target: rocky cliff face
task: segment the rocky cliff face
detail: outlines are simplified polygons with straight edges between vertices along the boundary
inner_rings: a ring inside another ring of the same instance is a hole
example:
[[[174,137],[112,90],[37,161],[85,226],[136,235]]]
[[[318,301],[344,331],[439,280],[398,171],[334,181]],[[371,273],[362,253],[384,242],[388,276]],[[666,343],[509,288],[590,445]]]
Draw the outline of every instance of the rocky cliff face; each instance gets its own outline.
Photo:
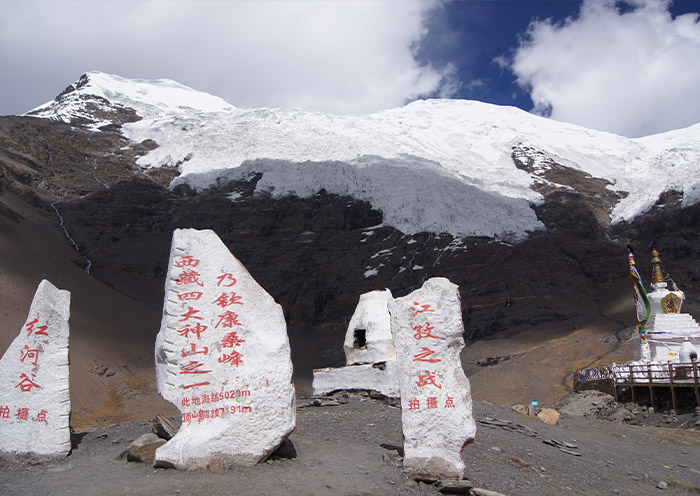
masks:
[[[700,280],[699,206],[682,209],[674,194],[665,195],[650,212],[631,223],[610,226],[609,211],[619,197],[607,189],[604,181],[554,163],[541,170],[542,182],[535,186],[546,200],[535,211],[547,230],[534,233],[523,243],[509,244],[486,238],[456,238],[448,233],[419,233],[411,236],[382,224],[382,213],[366,202],[321,191],[311,198],[276,198],[254,193],[260,173],[197,194],[184,185],[171,190],[167,187],[178,168],[139,169],[134,160],[158,145],[151,141],[131,144],[120,133],[119,123],[138,118],[121,109],[120,122],[97,133],[77,126],[30,117],[5,117],[0,119],[1,216],[9,217],[21,215],[11,197],[45,213],[53,229],[65,229],[66,241],[75,247],[73,262],[113,289],[159,310],[172,229],[185,227],[213,229],[253,275],[284,308],[293,348],[305,360],[303,368],[336,365],[343,363],[342,338],[360,294],[371,290],[389,288],[396,297],[407,294],[429,277],[444,276],[460,286],[466,339],[485,339],[497,333],[515,334],[545,323],[559,322],[572,328],[601,317],[601,308],[609,301],[629,294],[625,246],[628,238],[637,246],[642,271],[651,245],[660,250],[677,283],[689,293],[689,311],[696,311],[700,304],[694,290]],[[533,155],[515,146],[512,159],[517,167],[533,172]],[[627,312],[605,315],[622,327],[634,325],[631,296]]]
[[[430,148],[431,157],[440,157],[440,136],[422,133],[424,119],[443,130],[444,114],[431,114],[436,108],[465,122],[462,106],[448,109],[443,102],[425,102],[406,111],[418,144],[394,136],[386,142],[365,140],[357,128],[397,130],[392,112],[353,122],[323,116],[317,121],[301,115],[254,111],[256,121],[237,114],[227,122],[227,112],[238,111],[224,102],[170,82],[169,87],[207,107],[188,115],[163,104],[156,87],[145,82],[134,92],[134,81],[93,73],[70,86],[52,102],[24,117],[0,117],[0,215],[7,223],[39,225],[61,235],[72,254],[70,261],[110,288],[160,312],[171,234],[175,228],[213,229],[267,291],[283,306],[298,369],[343,364],[342,342],[346,326],[362,293],[388,287],[396,297],[406,295],[431,277],[445,276],[460,287],[466,340],[473,341],[514,335],[544,326],[556,326],[560,331],[579,329],[602,319],[614,331],[635,325],[626,260],[628,238],[636,247],[642,274],[652,246],[661,251],[666,267],[689,296],[687,310],[697,313],[700,306],[696,288],[700,277],[700,204],[683,209],[683,192],[668,189],[648,212],[631,222],[611,224],[613,210],[627,195],[604,180],[550,158],[570,146],[558,144],[547,153],[521,140],[510,141],[510,158],[516,173],[493,182],[503,202],[497,207],[521,220],[532,216],[526,202],[507,196],[516,190],[524,198],[544,198],[532,208],[542,227],[520,242],[436,232],[404,233],[386,223],[385,213],[367,201],[328,192],[322,186],[310,196],[278,195],[272,187],[256,188],[268,173],[247,162],[247,174],[222,172],[215,187],[195,191],[181,178],[176,187],[169,187],[185,166],[209,156],[222,162],[221,149],[210,155],[205,147],[197,148],[198,157],[169,155],[159,158],[163,166],[144,169],[136,160],[164,145],[151,139],[133,139],[140,131],[123,129],[146,115],[153,119],[163,107],[171,113],[163,121],[166,130],[147,128],[172,143],[176,134],[187,140],[216,113],[227,130],[245,135],[239,146],[265,152],[257,137],[283,132],[293,137],[308,124],[314,126],[305,154],[324,144],[324,125],[335,126],[328,136],[342,150],[342,133],[349,132],[349,148],[396,146],[419,153],[421,146]],[[491,147],[462,141],[500,133],[530,136],[528,140],[557,135],[548,123],[533,134],[512,131],[531,118],[505,110],[498,125],[489,125],[446,141],[479,151],[463,160],[483,160]],[[431,174],[448,182],[430,184],[458,184],[457,178],[430,158],[397,154],[389,160],[393,173],[410,170],[416,180]],[[459,186],[460,200],[465,206],[493,199],[475,186],[484,181],[484,164],[467,187]],[[273,157],[275,170],[322,170],[299,167],[298,159]],[[588,144],[588,170],[599,169],[590,157],[599,157],[604,136]],[[211,148],[226,137],[215,130],[205,136]],[[625,143],[615,150],[624,158],[640,145]],[[346,182],[365,181],[369,190],[374,175],[345,177]],[[140,114],[132,107],[109,99],[110,94],[143,107]],[[472,111],[485,115],[500,112],[479,104]],[[334,161],[336,175],[348,170],[341,161]],[[274,155],[294,141],[287,136],[282,148],[269,148]],[[154,337],[158,326],[146,325],[143,332]],[[449,156],[451,167],[471,168]],[[232,147],[230,152],[246,158],[248,151]],[[498,163],[501,171],[514,170],[509,164]],[[582,140],[579,129],[565,132]],[[445,211],[460,216],[460,206]],[[2,241],[9,244],[16,242],[7,234]],[[132,100],[146,94],[147,103]],[[532,178],[531,190],[520,190]],[[513,177],[523,184],[507,185]],[[90,329],[98,339],[101,329]],[[431,169],[426,174],[416,163]]]

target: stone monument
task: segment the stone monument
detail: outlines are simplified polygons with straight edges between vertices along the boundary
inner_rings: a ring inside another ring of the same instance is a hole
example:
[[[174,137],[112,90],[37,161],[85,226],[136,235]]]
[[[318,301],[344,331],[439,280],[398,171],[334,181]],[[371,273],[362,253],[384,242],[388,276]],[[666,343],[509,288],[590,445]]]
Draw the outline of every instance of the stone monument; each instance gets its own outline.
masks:
[[[182,425],[176,436],[156,450],[155,465],[180,469],[221,468],[234,464],[253,465],[267,458],[295,429],[295,396],[289,343],[282,308],[261,287],[211,230],[177,229],[173,235],[161,328],[157,337],[155,350],[157,383],[161,395],[181,409]]]
[[[344,344],[344,349],[347,366],[338,368],[326,368],[313,370],[313,391],[316,396],[340,390],[374,390],[386,396],[395,398],[399,396],[398,376],[395,351],[391,331],[391,321],[388,310],[388,302],[393,298],[389,289],[382,291],[374,291],[362,294],[347,329]]]
[[[449,478],[461,479],[465,465],[460,455],[463,447],[472,442],[476,429],[472,414],[472,404],[469,382],[461,367],[460,352],[464,346],[460,296],[456,285],[444,278],[431,278],[421,288],[402,298],[393,299],[389,303],[391,326],[398,365],[404,439],[404,467],[413,477],[430,479]]]
[[[47,280],[43,280],[39,285],[31,305],[27,321],[0,361],[0,451],[18,454],[31,454],[47,456],[67,455],[71,448],[70,430],[69,361],[68,353],[69,339],[70,292],[58,289]]]

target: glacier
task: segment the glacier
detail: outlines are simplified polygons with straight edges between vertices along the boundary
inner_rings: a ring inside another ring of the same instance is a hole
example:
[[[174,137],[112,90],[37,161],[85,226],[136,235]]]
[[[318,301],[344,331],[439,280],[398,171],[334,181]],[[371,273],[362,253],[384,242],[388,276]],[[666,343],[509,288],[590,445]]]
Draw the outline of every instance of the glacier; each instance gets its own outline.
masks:
[[[186,184],[198,191],[217,186],[232,179],[242,180],[257,172],[263,174],[255,192],[276,197],[294,195],[308,198],[324,188],[327,192],[367,201],[384,213],[384,222],[408,234],[419,232],[449,232],[456,236],[484,236],[511,241],[523,239],[531,232],[544,228],[531,208],[544,200],[532,187],[536,178],[515,166],[512,157],[514,146],[531,147],[555,162],[609,182],[608,188],[623,196],[611,212],[611,223],[631,220],[651,208],[663,192],[672,189],[683,193],[683,207],[700,202],[700,123],[685,129],[633,139],[550,120],[515,108],[463,100],[417,100],[402,107],[366,115],[335,115],[291,109],[240,109],[218,98],[169,80],[137,80],[91,71],[69,92],[25,114],[70,122],[75,118],[91,119],[86,100],[106,106],[117,105],[134,109],[141,120],[122,124],[122,133],[135,144],[151,138],[159,145],[136,162],[143,168],[177,166],[180,172],[171,185]],[[94,116],[90,129],[97,133],[104,121]]]

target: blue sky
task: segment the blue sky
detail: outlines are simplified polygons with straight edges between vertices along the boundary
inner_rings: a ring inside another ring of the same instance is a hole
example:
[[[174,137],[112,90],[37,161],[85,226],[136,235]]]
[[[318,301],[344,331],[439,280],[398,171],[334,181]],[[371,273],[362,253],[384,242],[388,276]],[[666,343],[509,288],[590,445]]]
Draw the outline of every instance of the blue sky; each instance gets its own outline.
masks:
[[[610,0],[230,0],[2,0],[0,10],[0,115],[21,114],[53,98],[86,71],[97,70],[131,78],[153,79],[166,78],[221,97],[237,107],[283,107],[342,114],[368,113],[399,106],[420,97],[464,98],[520,108],[563,121],[634,137],[685,127],[700,122],[700,0],[633,0],[625,2]]]

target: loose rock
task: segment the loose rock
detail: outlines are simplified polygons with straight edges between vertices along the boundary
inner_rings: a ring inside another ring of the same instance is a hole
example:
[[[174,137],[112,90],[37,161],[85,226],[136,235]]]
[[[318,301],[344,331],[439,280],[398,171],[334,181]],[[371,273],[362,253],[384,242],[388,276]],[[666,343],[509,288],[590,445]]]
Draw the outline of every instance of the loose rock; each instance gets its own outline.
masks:
[[[146,433],[135,440],[126,450],[126,457],[129,462],[145,462],[153,459],[155,455],[156,449],[167,442],[153,433]]]

